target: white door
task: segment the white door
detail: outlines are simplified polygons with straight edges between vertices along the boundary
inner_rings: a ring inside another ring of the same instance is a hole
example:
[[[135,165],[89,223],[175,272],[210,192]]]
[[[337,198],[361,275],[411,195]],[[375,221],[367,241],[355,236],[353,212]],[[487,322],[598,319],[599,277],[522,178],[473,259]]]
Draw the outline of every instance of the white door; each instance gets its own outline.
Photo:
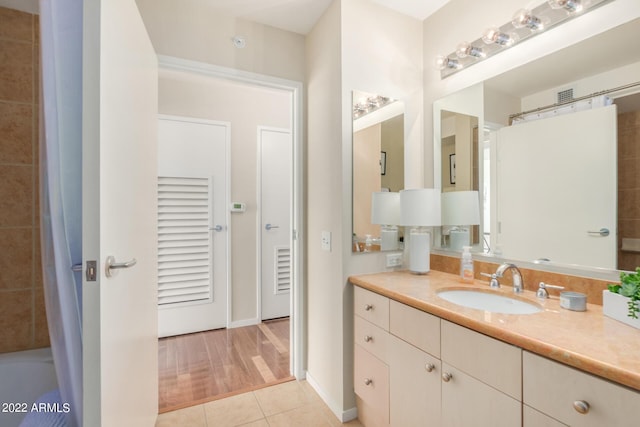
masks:
[[[616,232],[617,168],[616,109],[616,105],[529,122],[499,129],[497,141],[497,222],[492,230],[497,230],[497,242],[506,258],[532,261],[544,257],[554,262],[612,268],[616,268]],[[600,234],[601,229],[608,229],[609,235]]]
[[[157,59],[134,0],[84,1],[83,53],[83,262],[97,261],[96,280],[83,279],[83,426],[105,426],[154,427],[158,409],[158,371],[156,262],[156,183]],[[106,265],[108,256],[114,256],[117,263],[131,262],[129,268],[110,270],[115,274],[108,277]]]
[[[260,262],[261,320],[290,316],[291,262],[291,253],[292,243],[291,239],[292,183],[292,136],[289,130],[260,127],[258,133],[260,168],[259,180],[260,192]]]
[[[226,327],[227,323],[228,250],[228,218],[229,208],[227,171],[230,136],[230,127],[228,123],[182,117],[161,116],[158,128],[158,274],[159,336],[168,336]]]

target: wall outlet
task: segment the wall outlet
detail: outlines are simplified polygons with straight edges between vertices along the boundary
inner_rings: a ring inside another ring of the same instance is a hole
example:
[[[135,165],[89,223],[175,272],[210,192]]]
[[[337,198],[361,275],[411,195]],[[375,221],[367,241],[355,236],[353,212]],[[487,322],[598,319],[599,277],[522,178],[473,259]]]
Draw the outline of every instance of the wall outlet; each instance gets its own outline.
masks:
[[[321,244],[322,250],[330,252],[331,250],[331,232],[329,231],[322,231],[321,236]]]
[[[387,254],[386,257],[386,267],[398,267],[402,265],[403,258],[403,254],[401,253],[394,253],[392,254]]]

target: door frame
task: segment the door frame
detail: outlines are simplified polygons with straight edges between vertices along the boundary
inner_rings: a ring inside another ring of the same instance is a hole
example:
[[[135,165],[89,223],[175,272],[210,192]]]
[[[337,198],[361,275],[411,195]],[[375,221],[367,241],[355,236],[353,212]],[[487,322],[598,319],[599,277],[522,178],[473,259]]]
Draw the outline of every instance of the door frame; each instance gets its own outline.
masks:
[[[292,270],[290,340],[290,371],[298,379],[304,379],[306,373],[304,367],[305,353],[303,344],[305,340],[304,323],[304,290],[302,280],[304,272],[304,241],[303,174],[304,170],[303,163],[303,86],[301,82],[225,67],[163,55],[158,55],[159,67],[163,69],[190,72],[268,88],[288,91],[292,96],[292,113],[291,122],[292,126],[293,152],[292,226]],[[228,293],[229,302],[232,297],[232,290],[230,285]]]
[[[256,145],[257,149],[257,175],[256,198],[258,206],[257,212],[256,231],[257,238],[256,245],[257,257],[256,255],[257,264],[256,278],[257,290],[257,317],[260,322],[262,318],[262,273],[263,250],[262,246],[263,240],[262,203],[262,188],[261,184],[262,170],[262,157],[263,153],[261,145],[261,131],[269,131],[292,134],[291,149],[292,156],[295,143],[291,129],[266,126],[258,126],[256,135],[257,137]],[[291,181],[289,199],[290,219],[288,225],[293,231],[294,205],[294,199],[293,195],[294,187],[294,162],[292,161],[290,173],[290,177]],[[290,301],[289,303],[290,313],[292,313],[293,303],[292,296],[294,291],[290,290]],[[293,248],[295,242],[294,233],[292,232],[289,239],[290,246]]]

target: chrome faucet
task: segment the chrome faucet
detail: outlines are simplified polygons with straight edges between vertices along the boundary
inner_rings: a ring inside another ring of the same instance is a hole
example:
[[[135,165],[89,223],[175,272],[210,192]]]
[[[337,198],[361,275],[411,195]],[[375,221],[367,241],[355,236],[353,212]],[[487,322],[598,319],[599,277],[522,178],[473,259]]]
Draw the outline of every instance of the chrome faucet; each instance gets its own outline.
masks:
[[[503,277],[504,272],[508,270],[512,270],[513,284],[513,293],[520,293],[524,290],[522,276],[520,271],[516,265],[511,263],[502,263],[496,271],[495,276],[499,278]]]

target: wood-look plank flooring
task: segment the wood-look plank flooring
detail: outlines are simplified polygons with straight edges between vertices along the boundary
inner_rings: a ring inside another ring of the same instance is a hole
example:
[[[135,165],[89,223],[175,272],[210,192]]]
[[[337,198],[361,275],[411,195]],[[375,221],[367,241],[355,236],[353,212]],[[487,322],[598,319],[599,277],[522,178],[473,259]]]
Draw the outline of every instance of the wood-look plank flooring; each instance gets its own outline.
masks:
[[[166,412],[253,390],[293,379],[290,375],[289,362],[289,318],[264,322],[258,325],[229,329],[222,329],[159,339],[159,411]]]

